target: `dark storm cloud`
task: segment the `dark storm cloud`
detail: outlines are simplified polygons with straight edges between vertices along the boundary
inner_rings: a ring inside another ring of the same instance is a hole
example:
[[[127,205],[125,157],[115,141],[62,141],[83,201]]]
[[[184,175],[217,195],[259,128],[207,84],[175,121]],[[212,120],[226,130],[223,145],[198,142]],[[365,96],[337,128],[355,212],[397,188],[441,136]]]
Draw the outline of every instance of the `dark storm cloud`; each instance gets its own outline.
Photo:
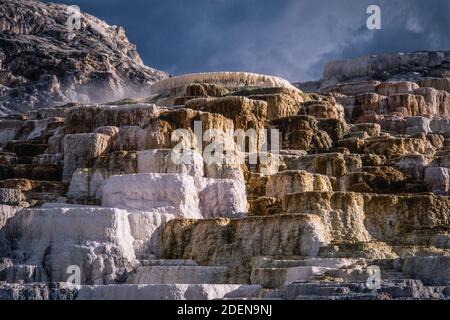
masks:
[[[175,74],[205,71],[247,71],[279,75],[294,81],[320,78],[325,61],[386,52],[450,49],[450,0],[387,0],[383,1],[369,0],[215,0],[73,0],[59,1],[60,2],[79,5],[81,9],[113,24],[123,25],[130,40],[137,44],[139,52],[146,64]],[[366,25],[366,9],[372,3],[381,7],[382,30],[367,30]]]

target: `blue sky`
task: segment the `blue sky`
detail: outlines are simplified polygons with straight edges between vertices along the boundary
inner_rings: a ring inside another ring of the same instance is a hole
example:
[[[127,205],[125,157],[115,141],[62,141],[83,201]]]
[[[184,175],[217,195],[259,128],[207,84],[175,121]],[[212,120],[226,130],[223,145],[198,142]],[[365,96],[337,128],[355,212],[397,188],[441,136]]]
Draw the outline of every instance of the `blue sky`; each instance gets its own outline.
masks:
[[[132,0],[60,0],[55,2],[80,5],[81,10],[97,16],[109,23],[123,26],[130,41],[136,44],[141,57],[147,65],[166,71],[174,75],[206,71],[246,71],[277,75],[293,81],[302,81],[320,78],[325,63],[330,60],[389,52],[450,49],[450,0],[328,0]],[[367,8],[372,3],[381,7],[381,30],[370,30],[366,29]]]

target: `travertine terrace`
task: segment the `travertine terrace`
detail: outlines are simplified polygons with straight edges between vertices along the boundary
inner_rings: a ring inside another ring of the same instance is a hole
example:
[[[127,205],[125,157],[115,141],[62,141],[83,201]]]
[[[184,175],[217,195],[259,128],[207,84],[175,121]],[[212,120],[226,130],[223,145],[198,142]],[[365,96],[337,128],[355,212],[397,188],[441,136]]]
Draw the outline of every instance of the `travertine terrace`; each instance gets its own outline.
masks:
[[[102,104],[71,104],[43,107],[4,116],[0,121],[0,299],[385,299],[449,299],[450,290],[450,52],[421,52],[366,58],[330,64],[312,92],[306,92],[304,84],[293,85],[277,77],[244,73],[215,73],[173,77],[150,85],[150,96],[126,98]],[[181,128],[194,137],[196,121],[201,121],[201,130],[215,129],[215,143],[227,139],[228,129],[278,129],[281,149],[253,165],[243,149],[245,162],[219,165],[204,160],[205,140],[190,145],[189,163],[174,163],[172,156],[174,131]],[[371,72],[375,62],[378,70]]]

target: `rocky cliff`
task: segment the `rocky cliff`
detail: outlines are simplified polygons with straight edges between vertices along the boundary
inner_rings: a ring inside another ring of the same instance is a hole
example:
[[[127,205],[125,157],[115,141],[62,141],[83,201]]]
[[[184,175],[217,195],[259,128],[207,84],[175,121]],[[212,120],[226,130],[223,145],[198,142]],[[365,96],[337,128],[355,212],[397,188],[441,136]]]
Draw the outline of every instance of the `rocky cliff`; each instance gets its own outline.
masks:
[[[373,80],[384,81],[411,81],[416,82],[429,81],[434,78],[449,78],[450,56],[450,51],[423,51],[411,53],[391,53],[379,55],[373,55],[360,57],[353,59],[330,61],[325,66],[322,79],[319,81],[311,81],[303,83],[299,83],[298,86],[306,91],[315,91],[346,82],[357,82]],[[448,88],[448,82],[443,81],[444,88]]]
[[[84,13],[79,13],[67,6],[31,0],[1,0],[0,5],[0,114],[20,113],[39,108],[56,106],[71,102],[92,103],[104,102],[127,97],[148,95],[150,83],[166,78],[168,74],[144,65],[135,48],[128,40],[122,27],[110,26],[103,21]]]

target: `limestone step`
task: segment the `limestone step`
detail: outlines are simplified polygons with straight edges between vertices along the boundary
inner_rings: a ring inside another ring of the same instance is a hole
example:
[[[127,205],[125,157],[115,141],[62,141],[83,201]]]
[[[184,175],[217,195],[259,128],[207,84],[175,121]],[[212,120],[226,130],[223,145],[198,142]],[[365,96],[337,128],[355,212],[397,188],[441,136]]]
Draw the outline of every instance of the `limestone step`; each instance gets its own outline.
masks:
[[[10,140],[5,146],[3,150],[14,153],[19,157],[30,157],[45,153],[46,149],[48,148],[48,144],[42,144],[38,141],[32,141],[14,140]]]
[[[340,281],[351,282],[365,281],[368,279],[369,275],[367,271],[367,268],[363,267],[359,268],[360,267],[350,267],[352,268],[331,269],[327,270],[324,274],[325,276],[330,278],[339,279]]]
[[[138,259],[141,265],[145,265],[143,266],[150,265],[151,260],[156,260],[158,259],[156,255],[152,254],[140,253],[142,254],[136,253],[136,259]]]
[[[313,295],[318,296],[316,295],[322,296],[343,295],[347,295],[355,291],[351,291],[353,290],[359,291],[364,289],[362,288],[352,288],[344,284],[334,283],[329,284],[317,283],[296,283],[294,287],[290,286],[287,292],[289,298],[291,295],[300,296],[308,296]],[[295,288],[294,293],[289,289]]]
[[[227,267],[219,266],[207,266],[185,265],[154,265],[152,266],[146,266],[138,267],[136,271],[127,279],[127,283],[132,284],[168,284],[172,283],[183,284],[215,284],[226,283],[226,277]]]
[[[0,301],[7,300],[73,300],[78,292],[77,288],[66,283],[59,283],[51,282],[53,283],[43,282],[28,283],[23,284],[19,283],[10,283],[0,282]]]
[[[82,286],[79,291],[76,299],[81,300],[201,300],[224,299],[249,299],[260,298],[262,287],[258,285],[220,284],[126,284],[121,284],[119,285]]]
[[[151,266],[197,266],[198,264],[194,260],[188,259],[152,259],[148,260],[148,265]]]
[[[450,299],[450,286],[426,286],[420,280],[408,279],[399,279],[394,280],[382,281],[379,289],[368,289],[364,282],[331,282],[327,283],[323,282],[295,283],[285,286],[285,295],[286,299],[329,299],[337,300],[358,299],[442,299]]]
[[[381,278],[386,281],[388,280],[399,281],[410,279],[407,275],[404,274],[400,271],[398,271],[394,269],[381,269]]]
[[[45,274],[41,268],[35,265],[15,264],[6,267],[0,271],[0,281],[4,281],[8,283],[28,283],[45,281],[46,277]]]
[[[320,278],[327,275],[333,277],[333,273],[345,273],[346,268],[359,270],[364,269],[367,264],[365,259],[343,258],[329,258],[313,257],[291,256],[278,257],[262,256],[252,258],[252,270],[251,279],[252,283],[256,283],[261,284],[265,287],[274,288],[278,288],[289,283],[297,281],[307,281]]]
[[[326,277],[337,278],[342,281],[349,282],[357,282],[361,281],[363,282],[367,280],[369,276],[366,266],[356,265],[353,266],[336,269],[327,270],[324,274]],[[409,278],[400,271],[398,271],[392,268],[380,266],[380,277],[383,281],[392,280],[405,280]]]
[[[450,286],[435,286],[425,285],[421,280],[415,279],[393,279],[382,282],[380,291],[384,294],[390,296],[390,297],[401,298],[435,299],[450,298]]]
[[[314,266],[297,266],[299,267],[283,268],[253,268],[250,276],[252,284],[260,284],[267,288],[279,288],[290,283],[297,281],[308,281],[312,280],[317,276],[323,275],[325,271],[329,270],[329,268]]]
[[[351,293],[362,293],[366,294],[372,291],[365,286],[365,283],[348,283],[328,282],[330,283],[322,282],[306,282],[302,283],[292,283],[285,286],[284,288],[286,291],[286,299],[290,300],[294,299],[299,296],[320,296],[343,295],[348,295]]]
[[[262,295],[262,299],[273,300],[284,300],[285,298],[285,290],[283,289],[269,289],[265,288]]]
[[[252,267],[257,268],[286,268],[304,266],[313,266],[331,268],[340,268],[349,266],[357,264],[362,265],[366,265],[365,259],[341,258],[331,258],[313,257],[291,256],[277,257],[263,256],[259,256],[252,259]]]
[[[22,191],[26,196],[31,195],[27,198],[29,198],[35,195],[44,194],[53,194],[61,196],[65,194],[67,188],[67,184],[57,181],[38,180],[20,179],[8,179],[4,180],[0,180],[0,188],[9,188],[18,189]]]
[[[378,299],[376,295],[369,294],[353,293],[348,293],[350,294],[340,295],[323,296],[311,295],[300,295],[295,297],[295,300],[373,300]]]

